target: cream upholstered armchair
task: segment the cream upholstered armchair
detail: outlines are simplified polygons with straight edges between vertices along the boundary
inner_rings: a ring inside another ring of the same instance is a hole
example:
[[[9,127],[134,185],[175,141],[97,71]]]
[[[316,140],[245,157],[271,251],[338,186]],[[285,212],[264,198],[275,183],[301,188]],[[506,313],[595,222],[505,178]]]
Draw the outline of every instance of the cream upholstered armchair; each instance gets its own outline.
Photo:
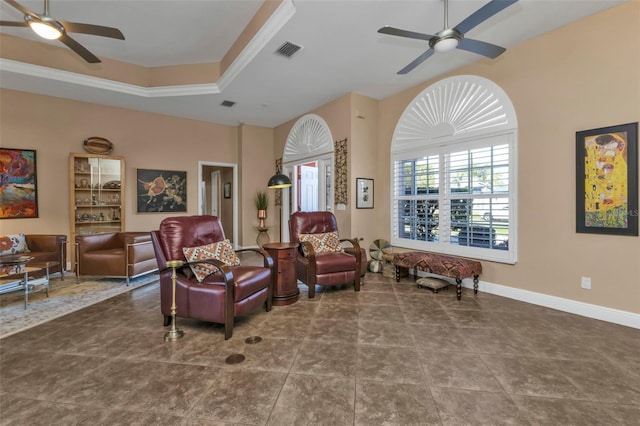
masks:
[[[315,297],[315,285],[328,286],[335,286],[353,283],[355,291],[360,291],[362,265],[362,253],[357,239],[339,239],[336,219],[332,212],[322,211],[320,212],[296,212],[292,214],[289,221],[290,235],[292,242],[299,243],[296,265],[297,273],[297,278],[308,286],[309,298]],[[341,243],[346,243],[352,247],[352,253],[346,253]]]

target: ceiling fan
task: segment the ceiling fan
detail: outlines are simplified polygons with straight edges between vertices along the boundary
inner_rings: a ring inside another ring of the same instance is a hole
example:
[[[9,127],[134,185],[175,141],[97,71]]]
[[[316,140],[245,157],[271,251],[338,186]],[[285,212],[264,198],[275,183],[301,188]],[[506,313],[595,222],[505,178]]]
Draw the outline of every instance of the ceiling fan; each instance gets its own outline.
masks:
[[[0,21],[0,26],[25,27],[31,27],[32,30],[41,37],[52,40],[57,39],[59,40],[89,63],[99,63],[102,61],[79,43],[68,35],[68,33],[79,33],[107,37],[124,40],[124,36],[121,31],[115,28],[89,24],[59,21],[49,16],[49,0],[44,0],[44,12],[40,15],[19,4],[14,0],[4,0],[10,5],[17,9],[24,14],[24,22]]]
[[[491,58],[495,58],[504,52],[505,48],[481,41],[465,38],[464,34],[491,17],[519,0],[492,0],[479,9],[453,28],[448,26],[448,0],[444,0],[444,29],[432,35],[405,30],[387,26],[380,28],[379,33],[429,41],[429,49],[398,72],[397,74],[406,74],[426,60],[435,52],[443,53],[448,52],[456,48],[479,54]]]

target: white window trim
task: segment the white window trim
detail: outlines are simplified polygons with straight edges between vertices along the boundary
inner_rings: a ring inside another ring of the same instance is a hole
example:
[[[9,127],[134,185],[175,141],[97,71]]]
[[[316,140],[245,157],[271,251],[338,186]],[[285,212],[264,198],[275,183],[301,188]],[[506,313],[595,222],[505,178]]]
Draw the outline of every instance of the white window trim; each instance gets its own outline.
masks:
[[[509,145],[509,250],[488,249],[455,245],[445,242],[428,242],[397,237],[396,218],[396,199],[393,192],[390,198],[391,230],[391,243],[395,246],[411,249],[431,251],[504,263],[515,264],[517,260],[517,237],[518,233],[517,218],[518,169],[517,164],[517,121],[513,105],[504,91],[494,83],[482,77],[465,75],[453,77],[441,80],[423,91],[408,105],[397,123],[392,142],[390,160],[390,188],[395,188],[394,164],[397,160],[417,158],[428,155],[442,155],[445,151],[450,152],[452,148],[463,150],[475,146],[487,146],[487,139],[506,138]],[[448,181],[443,174],[440,179],[441,185],[448,185]],[[445,191],[439,191],[441,204],[445,196]],[[447,172],[441,167],[441,173]]]

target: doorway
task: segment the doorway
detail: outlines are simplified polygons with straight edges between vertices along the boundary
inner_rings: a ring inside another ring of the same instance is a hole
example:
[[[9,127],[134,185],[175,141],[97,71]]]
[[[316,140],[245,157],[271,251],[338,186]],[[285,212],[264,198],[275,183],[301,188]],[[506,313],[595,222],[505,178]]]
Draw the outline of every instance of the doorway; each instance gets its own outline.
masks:
[[[334,145],[330,130],[327,124],[320,116],[313,114],[307,114],[299,119],[292,128],[285,144],[282,161],[283,173],[291,179],[293,186],[288,190],[282,190],[281,223],[287,224],[289,215],[296,211],[332,211],[334,198],[333,184]],[[288,225],[280,228],[281,234],[281,241],[290,241]]]
[[[221,223],[225,234],[226,238],[230,239],[235,248],[239,248],[238,243],[238,208],[237,185],[238,180],[237,171],[237,164],[199,161],[198,176],[198,183],[199,187],[198,196],[198,214],[203,215],[213,215],[219,217]],[[229,189],[228,194],[225,188]]]

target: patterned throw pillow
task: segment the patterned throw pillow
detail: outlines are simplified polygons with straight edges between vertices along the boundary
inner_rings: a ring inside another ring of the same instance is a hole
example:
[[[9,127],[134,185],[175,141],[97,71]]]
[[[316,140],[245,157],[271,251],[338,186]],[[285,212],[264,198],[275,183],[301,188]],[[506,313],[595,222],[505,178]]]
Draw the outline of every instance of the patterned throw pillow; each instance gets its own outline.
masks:
[[[305,241],[311,244],[316,254],[331,252],[342,252],[344,251],[340,243],[340,241],[337,231],[314,234],[299,234],[299,241],[303,242]]]
[[[183,248],[183,252],[187,261],[192,262],[199,260],[214,259],[222,262],[229,266],[235,266],[240,265],[240,260],[229,240],[225,240],[215,243],[208,244],[203,246],[188,248]],[[189,265],[199,283],[203,281],[205,277],[218,270],[214,265],[204,263]]]
[[[15,235],[0,236],[0,255],[8,255],[13,254],[30,252],[30,251],[26,242],[25,234],[17,234]]]

